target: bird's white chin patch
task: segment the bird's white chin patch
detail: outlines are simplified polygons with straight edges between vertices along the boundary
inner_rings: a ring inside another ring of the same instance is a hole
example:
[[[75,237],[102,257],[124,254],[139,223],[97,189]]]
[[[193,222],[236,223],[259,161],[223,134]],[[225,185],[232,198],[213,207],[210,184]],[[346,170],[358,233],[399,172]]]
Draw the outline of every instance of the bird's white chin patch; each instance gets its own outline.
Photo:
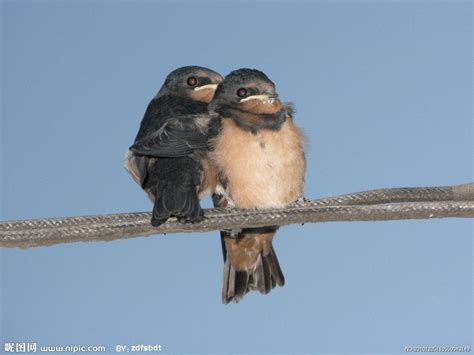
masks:
[[[208,90],[215,90],[217,88],[217,84],[207,84],[209,85],[205,85],[194,88],[194,91]]]

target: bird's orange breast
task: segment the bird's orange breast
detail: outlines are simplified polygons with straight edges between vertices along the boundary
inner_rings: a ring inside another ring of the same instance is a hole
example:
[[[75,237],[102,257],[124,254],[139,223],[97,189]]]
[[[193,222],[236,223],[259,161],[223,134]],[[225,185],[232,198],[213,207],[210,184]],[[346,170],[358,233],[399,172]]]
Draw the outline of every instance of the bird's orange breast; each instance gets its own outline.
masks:
[[[245,208],[260,208],[283,207],[293,202],[303,195],[305,164],[303,147],[304,139],[302,134],[289,117],[278,131],[266,129],[261,130],[255,134],[240,128],[230,119],[223,119],[220,133],[214,143],[214,149],[211,155],[211,159],[221,177],[227,184],[226,190],[236,207]]]

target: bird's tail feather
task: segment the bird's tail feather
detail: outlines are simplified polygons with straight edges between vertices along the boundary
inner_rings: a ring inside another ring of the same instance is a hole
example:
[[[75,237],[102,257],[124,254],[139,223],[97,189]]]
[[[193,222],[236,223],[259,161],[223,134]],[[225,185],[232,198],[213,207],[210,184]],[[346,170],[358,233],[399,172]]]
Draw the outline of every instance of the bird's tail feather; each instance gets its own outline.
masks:
[[[166,184],[162,184],[157,191],[154,191],[155,199],[151,223],[154,226],[158,226],[165,222],[169,218],[173,216],[184,222],[198,222],[202,217],[202,213],[196,188],[193,186],[186,187],[172,182],[167,182]]]
[[[226,258],[224,268],[222,291],[222,301],[226,304],[232,301],[239,302],[249,291],[256,290],[263,294],[267,294],[276,286],[283,286],[285,282],[284,276],[281,269],[275,252],[272,245],[267,255],[264,255],[263,250],[258,254],[256,263],[251,269],[245,270],[236,270],[230,261],[229,257]]]

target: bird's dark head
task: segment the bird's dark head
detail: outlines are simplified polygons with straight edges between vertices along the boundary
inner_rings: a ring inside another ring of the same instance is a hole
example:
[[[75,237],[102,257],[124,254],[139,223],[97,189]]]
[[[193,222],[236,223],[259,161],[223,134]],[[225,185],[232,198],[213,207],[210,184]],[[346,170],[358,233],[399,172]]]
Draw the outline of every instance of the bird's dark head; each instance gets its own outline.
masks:
[[[253,69],[240,69],[229,73],[218,86],[213,99],[209,105],[209,111],[214,112],[225,118],[229,118],[233,120],[237,126],[244,129],[255,133],[262,129],[267,129],[278,130],[291,114],[290,106],[284,104],[279,100],[276,92],[275,85],[263,72]]]
[[[277,96],[275,85],[264,73],[258,70],[245,68],[236,70],[227,75],[217,88],[211,105],[211,109],[217,110],[221,107],[232,107],[244,111],[258,114],[263,113],[271,114],[278,111],[283,107]]]
[[[196,66],[185,66],[172,71],[167,77],[162,87],[156,97],[167,95],[171,95],[189,98],[196,101],[209,103],[213,97],[218,84],[223,80],[223,77],[218,73],[208,68]]]

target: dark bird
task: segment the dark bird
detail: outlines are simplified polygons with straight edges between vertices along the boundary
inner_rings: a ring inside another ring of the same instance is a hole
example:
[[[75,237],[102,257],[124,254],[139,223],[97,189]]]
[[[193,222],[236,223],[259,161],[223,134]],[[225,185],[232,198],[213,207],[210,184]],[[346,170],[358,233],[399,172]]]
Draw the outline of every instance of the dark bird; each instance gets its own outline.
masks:
[[[216,182],[215,176],[210,176],[207,159],[208,125],[210,118],[208,111],[208,104],[213,97],[217,84],[222,81],[222,76],[213,70],[196,66],[187,66],[175,70],[168,75],[162,87],[149,104],[147,108],[134,143],[129,149],[125,159],[125,167],[132,177],[148,194],[154,203],[151,224],[157,226],[163,223],[171,216],[177,217],[180,221],[195,222],[203,218],[198,196],[208,190],[214,190]]]
[[[230,73],[219,85],[209,108],[218,129],[217,136],[211,140],[210,158],[218,176],[218,184],[213,196],[214,204],[219,207],[258,208],[272,208],[285,207],[303,197],[305,162],[303,147],[304,141],[303,135],[293,122],[291,104],[282,103],[278,98],[274,83],[261,71],[250,69],[240,69]],[[278,227],[270,226],[262,228],[246,228],[236,231],[221,231],[221,238],[225,264],[223,277],[222,298],[224,303],[237,302],[251,290],[257,290],[265,295],[277,285],[283,287],[285,280],[271,242]]]

